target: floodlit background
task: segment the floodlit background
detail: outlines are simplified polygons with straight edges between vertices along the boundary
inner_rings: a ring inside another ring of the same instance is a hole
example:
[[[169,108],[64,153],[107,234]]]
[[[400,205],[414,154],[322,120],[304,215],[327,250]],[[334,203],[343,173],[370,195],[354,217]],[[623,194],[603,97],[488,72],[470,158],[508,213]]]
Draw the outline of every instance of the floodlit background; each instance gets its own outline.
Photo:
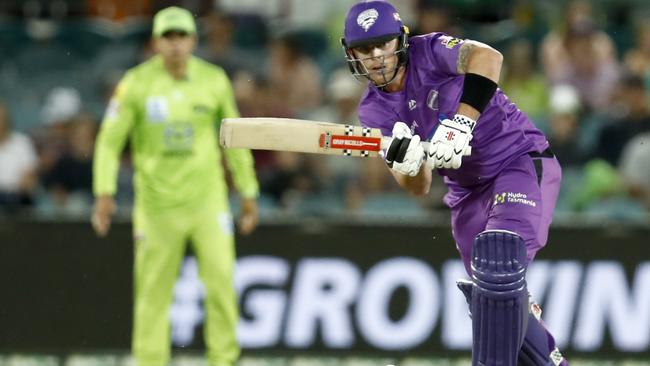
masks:
[[[119,222],[108,242],[95,239],[87,223],[92,203],[91,184],[94,141],[108,99],[124,71],[153,55],[149,42],[152,14],[169,5],[185,6],[194,13],[200,25],[200,44],[195,54],[223,67],[231,77],[242,116],[292,117],[358,125],[355,107],[364,88],[348,72],[340,45],[343,17],[353,0],[0,0],[0,265],[3,276],[0,299],[0,365],[21,366],[127,365],[130,319],[130,211],[133,200],[131,182],[133,171],[128,150],[123,155],[119,179]],[[563,167],[564,179],[546,260],[531,277],[540,283],[540,299],[561,337],[572,365],[650,365],[650,268],[647,246],[650,223],[650,4],[647,0],[553,1],[549,0],[394,0],[412,35],[438,31],[491,44],[506,56],[500,87],[546,134]],[[278,318],[276,338],[244,338],[244,366],[398,365],[409,366],[469,364],[465,318],[445,312],[453,296],[445,294],[457,264],[448,226],[448,213],[441,200],[445,190],[441,180],[435,181],[431,194],[420,200],[401,192],[381,161],[257,151],[254,155],[261,188],[261,233],[240,241],[240,274],[253,258],[267,258],[262,267],[285,263],[286,279],[280,286],[288,307]],[[298,342],[287,334],[292,313],[302,301],[295,285],[306,265],[332,266],[325,258],[352,264],[364,278],[355,286],[355,299],[364,297],[372,267],[403,257],[421,258],[434,274],[437,302],[435,324],[401,348],[390,348],[366,333],[377,323],[407,327],[399,318],[421,305],[412,294],[422,277],[408,265],[399,273],[412,273],[416,281],[397,284],[387,302],[386,318],[372,320],[351,312],[346,329],[326,327],[329,317],[314,315],[314,327],[298,331]],[[201,365],[201,290],[190,253],[178,280],[175,320],[175,365]],[[377,231],[381,228],[413,234],[418,241],[395,251]],[[246,313],[247,300],[262,283],[240,288],[245,326],[264,330],[254,319],[272,315]],[[105,313],[91,313],[103,291],[111,294]],[[332,343],[327,340],[350,332],[351,343]],[[329,245],[341,238],[340,230],[347,230],[349,245]],[[195,289],[196,297],[183,300],[184,289]],[[381,248],[371,260],[364,255]],[[53,324],[68,329],[53,332]]]

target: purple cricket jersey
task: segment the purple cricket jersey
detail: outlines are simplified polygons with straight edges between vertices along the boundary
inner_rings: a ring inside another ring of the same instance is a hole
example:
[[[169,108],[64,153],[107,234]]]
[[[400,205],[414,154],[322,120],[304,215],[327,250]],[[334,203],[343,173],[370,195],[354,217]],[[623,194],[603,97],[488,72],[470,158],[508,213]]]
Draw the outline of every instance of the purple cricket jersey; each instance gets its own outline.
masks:
[[[427,35],[412,37],[409,41],[409,59],[406,71],[405,87],[402,91],[390,93],[384,92],[370,84],[363,96],[359,108],[359,117],[363,126],[381,128],[383,135],[392,136],[392,127],[396,121],[401,121],[410,126],[412,131],[424,140],[430,140],[440,119],[453,117],[459,105],[464,79],[456,70],[458,53],[463,41],[440,33],[432,33]],[[548,142],[542,132],[538,130],[526,115],[513,104],[501,90],[497,89],[496,93],[478,120],[473,135],[471,156],[463,157],[460,169],[438,169],[450,189],[448,205],[453,206],[465,190],[461,187],[470,187],[478,185],[493,178],[514,159],[528,152],[535,151],[540,152],[548,147]]]
[[[452,210],[452,231],[459,251],[468,271],[473,240],[482,231],[492,229],[508,230],[517,233],[524,239],[528,252],[528,259],[532,260],[538,250],[545,245],[561,181],[561,169],[556,159],[533,159],[527,153],[544,151],[549,145],[543,133],[536,128],[530,119],[511,102],[499,88],[478,120],[473,133],[471,156],[465,156],[459,169],[438,169],[449,189],[444,201]],[[412,37],[409,42],[409,61],[406,72],[405,87],[400,92],[386,93],[370,83],[359,105],[359,117],[363,126],[381,128],[382,133],[388,136],[392,135],[392,127],[396,121],[403,121],[424,140],[430,140],[441,118],[452,118],[457,110],[465,77],[456,71],[458,52],[464,41],[438,32],[427,35]]]

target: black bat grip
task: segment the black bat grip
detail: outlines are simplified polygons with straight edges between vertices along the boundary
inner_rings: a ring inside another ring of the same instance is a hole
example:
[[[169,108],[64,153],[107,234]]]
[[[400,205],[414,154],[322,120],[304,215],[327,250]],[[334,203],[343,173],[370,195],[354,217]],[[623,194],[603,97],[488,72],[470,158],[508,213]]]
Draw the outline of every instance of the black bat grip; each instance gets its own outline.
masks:
[[[401,139],[393,139],[387,151],[385,160],[389,167],[392,167],[393,162],[402,163],[409,146],[411,139],[407,138],[403,138]]]

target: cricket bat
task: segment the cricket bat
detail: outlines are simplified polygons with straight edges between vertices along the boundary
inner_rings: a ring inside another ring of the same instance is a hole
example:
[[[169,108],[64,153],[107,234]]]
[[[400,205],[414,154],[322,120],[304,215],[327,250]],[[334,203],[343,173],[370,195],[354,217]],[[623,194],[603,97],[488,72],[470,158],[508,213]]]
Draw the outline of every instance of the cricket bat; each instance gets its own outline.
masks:
[[[380,151],[387,149],[391,139],[382,135],[379,129],[325,122],[285,118],[227,118],[223,119],[220,129],[220,145],[227,148],[241,148],[323,154],[364,157],[371,157],[378,156]]]

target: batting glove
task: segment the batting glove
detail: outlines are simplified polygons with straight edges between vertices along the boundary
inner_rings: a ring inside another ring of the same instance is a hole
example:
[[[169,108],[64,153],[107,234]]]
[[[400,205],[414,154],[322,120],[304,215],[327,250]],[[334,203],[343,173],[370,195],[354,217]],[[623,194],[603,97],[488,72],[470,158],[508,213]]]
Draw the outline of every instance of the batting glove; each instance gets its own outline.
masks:
[[[402,122],[396,122],[393,128],[392,133],[393,133],[391,142],[385,153],[385,160],[391,169],[401,174],[413,177],[417,175],[425,158],[425,154],[424,149],[420,143],[421,139],[418,135],[413,136],[408,126]]]
[[[435,168],[456,169],[460,168],[462,161],[462,157],[471,155],[471,147],[469,144],[473,137],[472,132],[477,122],[470,118],[460,114],[456,114],[453,120],[445,119],[440,122],[431,141],[427,155],[427,167],[431,169]]]

